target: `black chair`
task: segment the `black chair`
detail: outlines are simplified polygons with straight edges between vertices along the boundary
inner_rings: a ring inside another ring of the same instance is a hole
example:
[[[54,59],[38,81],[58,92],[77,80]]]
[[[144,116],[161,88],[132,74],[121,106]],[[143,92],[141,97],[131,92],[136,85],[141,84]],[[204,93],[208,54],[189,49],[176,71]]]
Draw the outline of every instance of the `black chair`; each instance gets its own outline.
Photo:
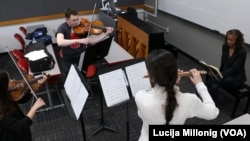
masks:
[[[135,8],[131,7],[127,7],[127,12],[125,14],[135,18],[138,18],[138,14]]]
[[[242,86],[236,88],[232,88],[228,89],[222,88],[224,90],[228,93],[232,95],[235,99],[235,100],[232,113],[231,116],[233,118],[234,118],[239,104],[241,99],[247,97],[248,97],[246,105],[244,112],[245,113],[247,113],[250,102],[250,88],[247,84],[243,84]]]

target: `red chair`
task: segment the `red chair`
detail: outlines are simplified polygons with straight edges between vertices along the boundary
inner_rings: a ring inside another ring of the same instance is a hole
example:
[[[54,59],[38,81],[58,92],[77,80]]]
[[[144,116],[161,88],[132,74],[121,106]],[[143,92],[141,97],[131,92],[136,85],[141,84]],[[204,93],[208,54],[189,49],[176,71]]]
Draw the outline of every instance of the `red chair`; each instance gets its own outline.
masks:
[[[88,99],[92,99],[93,97],[93,92],[91,86],[93,84],[98,84],[94,81],[96,81],[95,74],[96,76],[97,69],[96,65],[92,64],[90,65],[89,65],[86,72],[85,71],[85,76],[89,84],[90,97],[89,95]]]
[[[85,77],[89,78],[93,77],[96,73],[97,69],[95,65],[94,64],[90,64],[92,65],[89,65],[85,74]],[[62,51],[60,48],[59,55],[62,59]]]
[[[27,59],[23,58],[22,58],[18,60],[17,64],[20,69],[26,74],[29,74],[29,64]]]
[[[21,26],[20,25],[19,29],[26,37],[27,34],[27,29],[25,27]]]
[[[92,64],[88,66],[85,76],[88,78],[89,78],[93,77],[96,73],[97,69],[95,65],[93,64]]]
[[[23,50],[27,49],[26,48],[25,40],[24,39],[20,34],[16,33],[15,32],[14,37],[19,43],[20,43]]]
[[[18,60],[20,59],[24,59],[25,58],[23,52],[17,49],[13,49],[15,50],[11,51],[12,55]]]

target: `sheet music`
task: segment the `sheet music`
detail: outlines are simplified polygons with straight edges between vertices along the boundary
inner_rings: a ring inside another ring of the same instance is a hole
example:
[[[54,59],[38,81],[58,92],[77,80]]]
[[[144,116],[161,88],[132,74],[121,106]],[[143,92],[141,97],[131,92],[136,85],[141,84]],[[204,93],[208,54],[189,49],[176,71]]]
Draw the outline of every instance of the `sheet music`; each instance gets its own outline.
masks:
[[[116,63],[129,60],[134,59],[134,57],[132,56],[125,50],[113,39],[112,41],[108,55],[105,57],[104,57],[105,59],[109,64]]]
[[[78,93],[75,93],[75,95],[74,99],[71,103],[73,109],[76,117],[77,119],[78,120],[82,112],[84,106],[88,97],[88,92],[83,84],[81,82],[81,86],[79,88]]]
[[[66,80],[64,84],[65,91],[68,96],[70,100],[71,105],[75,114],[75,115],[78,120],[81,113],[87,99],[88,95],[88,90],[87,92],[86,88],[82,82],[74,66],[72,64],[71,67],[67,76]]]
[[[33,50],[35,51],[29,52],[29,53],[25,55],[25,57],[32,61],[39,60],[40,59],[48,56],[45,52],[45,50]]]
[[[118,69],[104,74],[99,75],[99,77],[100,81],[104,96],[106,101],[107,107],[110,107],[122,102],[129,100],[129,96],[128,92],[124,75],[124,71],[122,69]]]
[[[144,61],[142,62],[140,62],[133,65],[128,66],[125,68],[128,79],[132,93],[132,94],[134,97],[136,93],[140,90],[147,90],[151,89],[151,85],[149,80],[148,78],[144,78],[145,75],[147,75],[147,71],[146,66]]]

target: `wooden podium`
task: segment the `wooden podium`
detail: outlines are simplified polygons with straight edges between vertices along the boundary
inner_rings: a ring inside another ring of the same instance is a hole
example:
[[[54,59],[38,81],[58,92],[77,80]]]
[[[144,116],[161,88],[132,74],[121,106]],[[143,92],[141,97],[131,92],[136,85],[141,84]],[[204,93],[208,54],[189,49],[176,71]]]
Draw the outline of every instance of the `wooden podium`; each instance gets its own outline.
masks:
[[[117,28],[118,28],[120,32],[118,35],[118,44],[131,54],[134,58],[138,58],[147,57],[149,52],[153,50],[153,49],[164,48],[165,44],[164,37],[164,31],[161,29],[156,27],[149,23],[143,21],[135,17],[130,16],[125,14],[122,14],[117,16]]]

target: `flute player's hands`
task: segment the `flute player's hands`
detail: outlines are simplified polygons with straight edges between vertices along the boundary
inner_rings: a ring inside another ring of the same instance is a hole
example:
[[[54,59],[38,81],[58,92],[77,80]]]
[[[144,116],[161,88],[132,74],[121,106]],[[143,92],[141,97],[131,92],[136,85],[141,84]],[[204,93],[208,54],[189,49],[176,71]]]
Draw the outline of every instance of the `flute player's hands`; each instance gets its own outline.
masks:
[[[194,83],[192,84],[196,84],[203,81],[202,80],[200,73],[197,69],[192,69],[188,72],[191,74],[189,76],[190,80]]]
[[[181,79],[181,75],[178,75],[184,72],[183,70],[178,69],[177,74],[176,84],[180,84],[179,83]]]

